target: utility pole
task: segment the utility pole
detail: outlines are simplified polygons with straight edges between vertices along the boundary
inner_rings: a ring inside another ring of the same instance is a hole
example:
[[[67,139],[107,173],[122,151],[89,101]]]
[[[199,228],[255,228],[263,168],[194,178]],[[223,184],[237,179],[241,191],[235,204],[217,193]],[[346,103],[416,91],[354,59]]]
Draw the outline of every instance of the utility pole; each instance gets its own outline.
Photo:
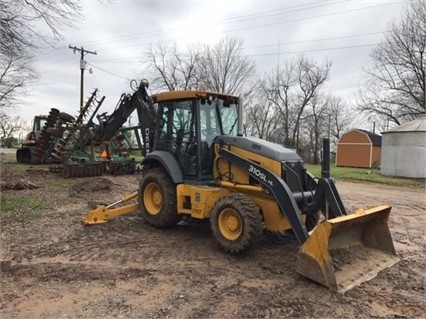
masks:
[[[84,108],[83,107],[83,103],[84,87],[83,82],[84,84],[84,71],[86,67],[87,63],[84,59],[85,54],[92,54],[97,55],[97,51],[93,51],[85,50],[83,47],[79,48],[69,45],[69,49],[73,49],[74,53],[74,55],[77,51],[81,53],[80,62],[81,77],[80,86],[80,109]]]

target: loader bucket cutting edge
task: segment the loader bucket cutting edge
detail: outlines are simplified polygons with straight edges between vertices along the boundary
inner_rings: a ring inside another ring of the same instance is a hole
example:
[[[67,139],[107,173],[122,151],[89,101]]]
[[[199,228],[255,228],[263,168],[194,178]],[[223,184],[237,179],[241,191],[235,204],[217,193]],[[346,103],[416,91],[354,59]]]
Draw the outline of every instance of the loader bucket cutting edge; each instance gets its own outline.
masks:
[[[378,272],[391,266],[398,262],[393,243],[387,223],[391,209],[391,206],[379,206],[365,211],[360,210],[352,214],[324,221],[317,225],[306,242],[300,248],[296,266],[296,271],[309,278],[340,293],[344,292],[358,285],[375,277]]]

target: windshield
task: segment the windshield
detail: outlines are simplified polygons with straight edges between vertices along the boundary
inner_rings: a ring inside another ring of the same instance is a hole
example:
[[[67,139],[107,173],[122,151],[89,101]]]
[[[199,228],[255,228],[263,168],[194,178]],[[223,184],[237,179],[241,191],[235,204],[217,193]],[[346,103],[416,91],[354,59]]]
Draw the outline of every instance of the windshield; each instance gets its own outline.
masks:
[[[227,99],[220,97],[215,97],[212,99],[201,99],[200,102],[201,106],[200,110],[201,126],[201,139],[207,141],[212,141],[217,135],[229,135],[236,136],[238,128],[238,100],[235,98],[231,99]]]
[[[40,117],[36,117],[34,121],[34,125],[33,127],[34,131],[41,131],[42,129],[45,125],[47,121],[47,119]]]

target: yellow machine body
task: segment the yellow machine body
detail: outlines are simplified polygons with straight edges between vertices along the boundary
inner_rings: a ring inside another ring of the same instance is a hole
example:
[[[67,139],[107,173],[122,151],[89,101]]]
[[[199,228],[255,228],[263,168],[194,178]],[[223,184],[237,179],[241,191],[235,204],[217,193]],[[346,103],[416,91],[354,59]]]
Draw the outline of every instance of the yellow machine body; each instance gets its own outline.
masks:
[[[220,197],[229,192],[229,190],[218,187],[200,186],[191,185],[185,184],[179,184],[177,187],[177,205],[179,214],[184,214],[191,215],[191,217],[198,219],[202,219],[209,218],[209,214],[212,207]]]
[[[216,146],[215,155],[215,163],[214,178],[218,178],[226,172],[226,176],[232,176],[232,181],[221,180],[220,185],[232,191],[243,193],[249,197],[260,209],[266,228],[272,231],[283,231],[291,229],[291,225],[287,218],[282,213],[276,201],[272,195],[267,193],[264,188],[259,184],[253,186],[253,182],[244,170],[233,164],[231,164],[218,155],[219,147]],[[281,177],[282,173],[282,165],[280,162],[243,149],[236,146],[231,146],[229,150],[240,156],[266,167],[276,175]],[[301,219],[304,220],[304,215],[301,215]]]
[[[208,142],[198,139],[197,143],[189,143],[190,129],[187,123],[193,123],[189,105],[198,105],[199,109],[208,108],[215,99],[227,100],[221,95],[202,92],[185,91],[164,93],[153,96],[154,101],[168,110],[161,122],[169,123],[169,133],[178,131],[175,126],[182,126],[181,144],[186,139],[186,147],[173,144],[177,138],[163,141],[162,148],[169,144],[173,147],[148,154],[143,163],[143,176],[140,182],[139,190],[108,206],[102,205],[88,213],[83,219],[84,224],[101,224],[112,218],[139,210],[146,221],[154,227],[163,228],[175,226],[180,220],[179,215],[187,215],[197,219],[210,219],[212,232],[221,247],[226,251],[233,253],[241,252],[259,239],[263,228],[279,232],[292,229],[301,245],[297,260],[296,270],[303,275],[338,292],[343,292],[375,276],[379,271],[392,265],[398,261],[387,224],[391,206],[381,206],[347,215],[335,189],[334,182],[328,177],[315,178],[304,170],[302,159],[295,153],[258,139],[252,139],[237,135],[218,133]],[[215,113],[206,113],[212,118],[220,115],[218,103]],[[328,219],[327,207],[331,208],[335,218]],[[179,105],[182,112],[175,118],[171,118]],[[178,102],[173,109],[166,103],[170,100]],[[236,122],[227,120],[230,133]],[[229,106],[222,106],[225,114],[231,115]],[[325,219],[317,224],[320,209]],[[308,222],[313,222],[313,230],[308,232]],[[137,198],[139,203],[124,204]],[[204,143],[208,146],[208,151],[201,151]],[[200,130],[201,122],[191,128]],[[211,131],[218,129],[219,125],[210,127]],[[210,155],[207,160],[201,155]],[[191,100],[191,104],[181,102]],[[300,186],[303,177],[305,184]],[[185,174],[191,178],[184,179]],[[208,167],[203,169],[205,162]]]

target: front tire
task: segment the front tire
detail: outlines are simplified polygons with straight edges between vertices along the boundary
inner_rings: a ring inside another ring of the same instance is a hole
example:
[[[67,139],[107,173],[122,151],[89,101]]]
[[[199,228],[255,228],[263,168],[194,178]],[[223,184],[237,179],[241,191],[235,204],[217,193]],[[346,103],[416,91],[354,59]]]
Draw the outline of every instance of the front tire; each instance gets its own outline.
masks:
[[[259,241],[263,230],[262,218],[258,208],[249,198],[242,194],[238,193],[231,193],[219,199],[211,209],[210,216],[211,229],[220,247],[226,251],[232,253],[239,253],[244,251]]]
[[[177,205],[176,186],[163,168],[152,168],[144,173],[144,176],[140,183],[138,201],[140,212],[140,214],[149,225],[158,228],[167,228],[175,226],[180,221],[180,217],[177,212]]]

